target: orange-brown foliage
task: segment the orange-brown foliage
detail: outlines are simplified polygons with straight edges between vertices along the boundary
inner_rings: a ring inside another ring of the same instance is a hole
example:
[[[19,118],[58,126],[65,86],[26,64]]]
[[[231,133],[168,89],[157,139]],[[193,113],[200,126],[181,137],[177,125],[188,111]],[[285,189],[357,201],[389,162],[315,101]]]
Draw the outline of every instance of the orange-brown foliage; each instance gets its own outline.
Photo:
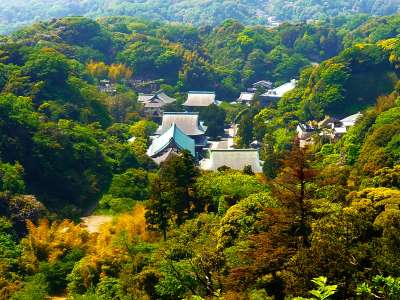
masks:
[[[396,101],[398,97],[399,96],[395,93],[393,93],[389,95],[383,95],[378,97],[376,105],[376,108],[375,108],[378,113],[381,113],[395,106]]]
[[[110,223],[103,224],[100,228],[98,233],[92,235],[92,239],[88,246],[88,254],[79,264],[75,271],[83,279],[83,285],[87,288],[92,285],[94,281],[101,277],[120,272],[123,264],[129,261],[135,264],[137,259],[139,265],[141,257],[131,252],[132,246],[141,241],[149,241],[154,239],[154,234],[146,231],[145,206],[138,203],[132,211],[118,216]]]
[[[68,220],[53,222],[51,225],[47,219],[42,219],[37,226],[28,220],[27,223],[28,233],[27,237],[22,240],[24,261],[28,270],[34,271],[37,269],[39,261],[46,260],[50,262],[54,262],[64,255],[69,250],[78,248],[85,249],[89,238],[88,232],[79,226]]]
[[[137,204],[131,212],[120,215],[111,223],[106,224],[101,227],[94,243],[91,248],[91,252],[101,256],[106,256],[110,255],[123,254],[125,251],[124,247],[118,244],[122,236],[125,244],[129,244],[134,243],[139,240],[142,241],[149,241],[155,239],[155,234],[146,230],[145,206],[141,204]]]
[[[86,67],[88,72],[94,77],[101,79],[107,77],[111,80],[115,82],[120,80],[123,79],[130,79],[133,75],[133,70],[126,66],[122,64],[113,64],[109,66],[107,65],[103,62],[95,62],[91,61]]]

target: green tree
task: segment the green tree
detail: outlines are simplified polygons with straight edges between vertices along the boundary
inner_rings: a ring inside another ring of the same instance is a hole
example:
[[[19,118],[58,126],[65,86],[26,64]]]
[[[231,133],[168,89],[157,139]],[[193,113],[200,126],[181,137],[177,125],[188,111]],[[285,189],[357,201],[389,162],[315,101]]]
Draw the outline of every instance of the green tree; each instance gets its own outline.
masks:
[[[0,163],[0,181],[1,191],[7,191],[13,194],[20,194],[24,193],[25,189],[25,184],[23,176],[24,172],[23,167],[18,163],[13,165],[6,163]]]
[[[27,159],[32,148],[32,138],[38,126],[39,122],[38,114],[34,112],[31,100],[29,98],[21,97],[17,97],[14,95],[9,94],[0,96],[0,104],[1,108],[0,115],[3,121],[0,125],[0,148],[2,159],[5,162],[13,163],[19,160],[22,164]]]
[[[112,300],[116,299],[117,300],[121,299],[122,300],[124,298],[121,284],[118,279],[114,278],[107,277],[103,277],[97,286],[96,290],[96,294],[100,300]]]
[[[18,273],[18,259],[21,255],[21,250],[17,243],[17,236],[10,221],[4,217],[0,217],[0,283],[1,281],[0,290],[0,297],[9,298],[12,293],[19,288],[19,284],[21,279]]]
[[[194,160],[190,153],[185,151],[180,155],[173,156],[162,164],[157,177],[153,182],[151,188],[150,204],[146,213],[146,218],[150,229],[155,230],[159,229],[163,234],[165,240],[169,224],[171,221],[181,225],[187,219],[192,216],[195,205],[192,193],[194,183],[199,173]]]
[[[99,197],[103,191],[107,190],[109,184],[111,180],[111,170],[109,162],[102,151],[101,147],[96,139],[96,135],[92,128],[70,121],[62,120],[57,123],[42,123],[39,129],[35,134],[34,139],[34,148],[31,154],[31,159],[26,169],[27,179],[29,186],[34,188],[43,198],[48,205],[59,207],[68,203],[77,205],[81,207],[87,206]]]
[[[24,284],[21,290],[12,295],[11,299],[16,300],[44,300],[47,298],[48,294],[48,285],[46,281],[45,276],[42,274],[38,274],[29,278]]]
[[[163,234],[164,242],[167,238],[167,232],[171,225],[173,213],[170,203],[169,195],[164,191],[166,188],[160,178],[158,176],[151,179],[151,190],[150,199],[147,206],[146,217],[147,226],[149,230],[154,231],[158,231]]]
[[[55,96],[58,95],[60,87],[65,86],[70,70],[70,65],[65,57],[53,49],[47,48],[34,53],[29,58],[22,69],[23,74],[27,75],[34,81],[44,83],[38,97],[44,99],[50,99]]]
[[[195,187],[196,202],[198,206],[206,207],[210,210],[215,212],[218,211],[223,215],[229,207],[235,204],[240,200],[263,191],[267,188],[254,176],[248,175],[238,171],[226,170],[221,170],[217,173],[210,172],[202,174],[197,179],[194,187]]]
[[[142,201],[148,199],[150,186],[148,175],[144,170],[138,169],[128,169],[125,173],[119,174],[115,174],[112,180],[111,185],[107,193],[101,199],[98,206],[102,209],[109,209],[114,212],[121,212],[129,209],[133,207],[135,201]]]
[[[226,113],[223,109],[218,106],[213,104],[200,111],[200,119],[204,121],[205,125],[207,125],[207,129],[206,134],[213,139],[215,139],[224,135],[224,133]]]
[[[248,147],[253,140],[253,118],[251,113],[249,112],[248,112],[244,114],[240,120],[238,132],[238,134],[240,138],[240,142],[241,146],[246,147]]]
[[[131,198],[137,200],[143,200],[147,199],[148,195],[148,186],[149,182],[147,173],[143,170],[139,169],[130,169],[122,174],[118,174],[114,175],[109,191],[109,193],[116,197],[127,198]]]
[[[363,283],[357,286],[357,294],[363,297],[367,297],[372,299],[375,298],[382,298],[392,300],[400,298],[400,278],[396,277],[389,276],[385,277],[381,275],[376,275],[372,280],[372,287],[367,283]]]
[[[159,259],[162,277],[156,286],[156,290],[159,296],[166,299],[174,299],[193,296],[194,295],[209,297],[214,296],[222,287],[221,283],[223,278],[222,268],[224,264],[224,258],[216,249],[215,231],[219,218],[212,214],[201,214],[197,217],[187,221],[178,229],[171,231],[169,241],[158,250],[157,255]]]
[[[135,137],[138,138],[142,138],[148,140],[151,135],[157,130],[158,125],[154,122],[146,120],[140,120],[132,125],[130,129],[130,133]]]

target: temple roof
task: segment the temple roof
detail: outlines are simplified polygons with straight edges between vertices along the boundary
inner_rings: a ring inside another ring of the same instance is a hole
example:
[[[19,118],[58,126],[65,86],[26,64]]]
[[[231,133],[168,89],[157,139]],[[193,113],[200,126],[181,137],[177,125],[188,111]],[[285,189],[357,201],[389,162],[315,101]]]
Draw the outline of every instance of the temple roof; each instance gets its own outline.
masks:
[[[186,150],[190,152],[195,157],[195,141],[180,130],[176,124],[172,124],[172,126],[164,133],[160,136],[154,139],[147,152],[148,156],[152,157],[156,156],[165,150],[173,144],[177,146],[180,150]]]
[[[254,100],[255,94],[256,93],[243,92],[239,95],[241,96],[236,100],[239,102],[249,102]]]
[[[253,87],[256,87],[269,88],[273,86],[273,83],[270,81],[264,80],[262,80],[252,84]]]
[[[154,94],[139,94],[138,98],[138,102],[144,104],[146,108],[147,107],[161,107],[172,103],[176,101],[176,99],[170,97],[163,92],[158,92]]]
[[[340,120],[340,122],[341,122],[345,125],[349,126],[353,126],[362,115],[359,111],[358,113],[354,114]]]
[[[274,89],[269,90],[265,93],[260,96],[264,97],[279,98],[283,97],[283,95],[292,90],[296,87],[297,81],[294,79],[289,82],[282,85]]]
[[[259,154],[258,150],[252,149],[227,149],[223,150],[217,149],[209,149],[210,159],[203,159],[200,163],[201,169],[206,170],[215,171],[222,166],[226,166],[232,169],[237,170],[243,170],[247,166],[251,166],[253,173],[262,173],[262,163],[259,158]]]
[[[164,112],[163,114],[161,126],[157,130],[156,134],[160,135],[164,133],[169,130],[174,123],[185,135],[191,136],[204,135],[206,130],[199,121],[199,114],[191,112]]]
[[[216,99],[215,101],[216,96],[214,92],[209,92],[189,91],[187,99],[185,103],[183,103],[184,106],[195,107],[206,107],[213,104],[217,104]]]

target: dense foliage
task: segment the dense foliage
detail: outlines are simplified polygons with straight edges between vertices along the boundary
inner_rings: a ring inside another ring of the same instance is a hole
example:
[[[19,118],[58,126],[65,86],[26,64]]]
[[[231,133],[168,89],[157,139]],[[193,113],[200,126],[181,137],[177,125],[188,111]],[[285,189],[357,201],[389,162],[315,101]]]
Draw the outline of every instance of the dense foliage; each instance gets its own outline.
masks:
[[[400,287],[399,231],[400,217],[400,41],[396,27],[400,17],[370,18],[356,16],[309,24],[285,24],[275,29],[245,25],[229,19],[214,29],[153,22],[127,17],[102,18],[98,22],[78,16],[38,23],[1,39],[0,48],[0,299],[45,299],[49,296],[65,296],[74,299],[163,299],[293,299],[352,298],[356,297],[398,299]],[[138,82],[154,84],[179,100],[171,109],[182,110],[180,105],[189,89],[216,90],[218,98],[227,102],[200,110],[200,115],[208,127],[207,134],[214,138],[222,136],[227,123],[239,123],[237,147],[247,147],[257,139],[264,170],[264,174],[255,174],[248,168],[236,171],[224,166],[214,173],[198,170],[196,159],[186,152],[173,156],[158,166],[145,154],[158,125],[145,116],[142,105],[137,102]],[[316,131],[313,146],[300,148],[296,136],[296,126],[301,122],[316,123],[328,116],[340,117],[360,111],[363,116],[338,140],[327,140]],[[299,79],[297,87],[275,103],[262,107],[258,95],[251,106],[229,104],[240,91],[259,79],[272,79],[277,85],[294,77]],[[94,229],[80,224],[80,216],[91,213],[95,210],[109,221]],[[111,91],[103,92],[104,82],[114,87]]]
[[[248,24],[267,23],[267,16],[275,16],[282,20],[302,21],[312,19],[318,19],[335,16],[359,13],[378,15],[387,15],[394,14],[399,11],[399,3],[395,0],[384,0],[320,1],[314,0],[310,1],[302,0],[291,1],[274,0],[262,1],[258,0],[222,1],[190,0],[173,1],[159,0],[132,1],[124,0],[113,1],[97,0],[87,0],[83,1],[73,0],[66,1],[62,0],[18,0],[14,1],[3,1],[0,5],[0,31],[7,31],[28,23],[39,20],[70,16],[82,15],[94,17],[109,15],[121,15],[143,17],[159,21],[166,21],[179,22],[198,25],[217,25],[229,18],[244,21]]]
[[[381,39],[397,36],[396,26],[399,17],[389,17],[379,20],[369,20],[365,17],[345,18],[308,24],[284,25],[274,29],[269,29],[259,26],[246,26],[230,19],[214,29],[209,28],[199,29],[187,25],[157,23],[134,18],[124,17],[104,18],[96,22],[83,18],[71,17],[37,24],[32,27],[23,29],[3,38],[2,53],[2,63],[7,64],[15,64],[22,69],[3,65],[4,72],[0,85],[6,91],[27,95],[26,91],[37,99],[35,104],[43,105],[42,110],[60,117],[78,119],[85,118],[88,122],[98,121],[103,125],[108,124],[107,116],[100,111],[105,108],[95,102],[90,102],[95,92],[83,80],[89,73],[96,82],[107,77],[112,81],[120,83],[130,79],[159,82],[166,91],[172,93],[181,93],[190,90],[216,90],[218,99],[225,100],[232,100],[244,89],[254,82],[267,79],[279,84],[298,76],[300,70],[312,64],[316,64],[337,54],[346,47],[362,41],[376,42]],[[112,116],[120,122],[126,121],[128,110],[135,111],[135,104],[128,100],[132,95],[126,90],[105,103],[111,108]],[[68,104],[68,111],[59,108],[60,100],[75,99]],[[51,60],[45,61],[46,70],[35,70],[36,66],[51,56]],[[85,113],[79,112],[79,105],[89,107]],[[383,21],[387,25],[378,27],[373,24]],[[62,86],[64,82],[74,89]],[[16,79],[11,85],[10,78]],[[85,69],[75,61],[85,65]]]

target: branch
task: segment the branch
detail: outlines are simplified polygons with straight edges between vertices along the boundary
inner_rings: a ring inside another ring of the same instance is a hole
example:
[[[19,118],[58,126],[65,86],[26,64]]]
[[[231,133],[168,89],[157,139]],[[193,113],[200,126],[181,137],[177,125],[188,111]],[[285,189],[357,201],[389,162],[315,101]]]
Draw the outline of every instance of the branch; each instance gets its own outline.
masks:
[[[175,276],[177,280],[181,282],[181,284],[185,286],[195,295],[196,295],[196,291],[189,285],[184,282],[186,281],[183,281],[180,275],[179,271],[177,271],[175,267],[173,265],[169,259],[166,260],[167,262],[170,266],[176,275],[177,276]]]

